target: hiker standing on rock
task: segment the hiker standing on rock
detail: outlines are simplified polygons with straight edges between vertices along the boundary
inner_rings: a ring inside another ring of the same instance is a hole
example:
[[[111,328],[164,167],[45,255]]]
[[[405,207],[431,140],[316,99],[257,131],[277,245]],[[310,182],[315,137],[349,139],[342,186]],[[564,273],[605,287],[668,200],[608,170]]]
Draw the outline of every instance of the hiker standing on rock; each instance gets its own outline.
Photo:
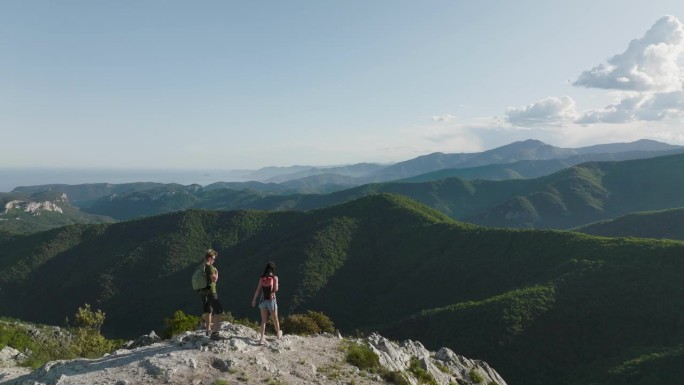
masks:
[[[261,313],[261,317],[260,334],[261,332],[260,344],[265,344],[265,329],[269,312],[272,316],[278,340],[282,338],[282,332],[280,329],[277,310],[276,296],[275,295],[279,288],[278,278],[275,274],[276,267],[274,263],[269,261],[266,265],[264,272],[258,282],[252,301],[252,307],[255,307],[257,303],[257,298],[260,298],[259,306]]]
[[[203,308],[206,327],[206,335],[218,340],[219,336],[218,330],[220,321],[218,315],[222,314],[223,310],[220,302],[218,298],[216,285],[218,278],[218,271],[213,265],[218,254],[219,253],[212,249],[208,249],[205,255],[204,271],[208,284],[208,286],[200,291],[203,303]],[[212,316],[214,316],[214,322],[212,326]]]

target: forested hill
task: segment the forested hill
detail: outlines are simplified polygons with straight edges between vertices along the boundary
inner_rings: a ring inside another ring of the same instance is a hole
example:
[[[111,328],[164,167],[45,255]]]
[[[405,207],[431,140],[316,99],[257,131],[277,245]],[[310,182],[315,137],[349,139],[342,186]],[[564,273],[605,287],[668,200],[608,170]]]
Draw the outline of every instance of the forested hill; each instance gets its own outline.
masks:
[[[222,211],[193,210],[114,224],[68,226],[30,235],[0,238],[0,307],[7,315],[38,322],[59,323],[78,306],[86,302],[99,305],[109,310],[111,322],[104,330],[117,335],[139,333],[158,326],[162,316],[178,308],[196,310],[196,298],[189,289],[189,277],[192,270],[200,262],[207,247],[213,247],[222,253],[216,264],[222,271],[222,288],[231,293],[243,293],[245,300],[233,294],[224,301],[239,314],[248,312],[254,282],[268,259],[282,261],[280,270],[290,282],[282,294],[291,296],[284,304],[284,310],[301,308],[344,263],[351,247],[371,234],[362,232],[370,226],[375,236],[387,236],[379,229],[391,222],[402,234],[440,223],[454,223],[444,215],[417,203],[398,196],[376,195],[340,206],[304,213],[300,212]],[[41,312],[35,312],[35,306],[40,306]]]
[[[197,315],[202,309],[198,297],[190,288],[190,275],[209,245],[220,252],[216,264],[220,272],[219,294],[226,309],[238,317],[259,318],[250,305],[253,290],[267,260],[276,261],[282,286],[278,298],[281,315],[313,309],[329,315],[343,332],[379,330],[397,339],[412,338],[426,342],[430,348],[446,346],[463,355],[486,360],[513,384],[601,384],[634,383],[651,378],[664,383],[682,378],[681,365],[671,365],[682,355],[684,311],[681,300],[684,290],[684,242],[595,237],[571,232],[491,229],[455,222],[437,211],[403,197],[381,194],[310,212],[212,211],[192,210],[115,224],[76,225],[27,236],[14,236],[0,241],[0,307],[4,315],[58,325],[79,306],[87,302],[106,312],[105,334],[128,338],[162,326],[162,320],[178,309]]]
[[[666,210],[641,212],[626,215],[612,220],[603,221],[594,223],[574,229],[576,231],[594,235],[618,237],[666,238],[673,239],[684,240],[684,208],[678,208]]]
[[[254,192],[223,189],[219,190],[163,194],[158,191],[138,192],[100,200],[87,209],[92,213],[123,219],[191,208],[203,208],[229,210],[240,208],[268,210],[307,210],[335,205],[375,193],[391,193],[403,195],[419,201],[455,219],[488,226],[523,228],[546,228],[567,229],[601,220],[615,218],[634,211],[657,210],[684,206],[684,195],[676,192],[684,190],[684,173],[676,171],[684,169],[684,154],[618,162],[602,162],[586,163],[540,178],[521,180],[494,181],[453,178],[417,183],[401,182],[370,184],[328,194],[262,195]]]
[[[480,180],[467,180],[455,177],[419,182],[398,182],[369,184],[327,194],[266,194],[251,190],[235,190],[231,188],[150,184],[109,186],[110,190],[121,191],[100,198],[69,202],[80,205],[81,211],[73,209],[75,215],[84,212],[97,215],[81,216],[70,222],[85,222],[90,218],[125,220],[189,209],[207,209],[226,210],[247,209],[281,211],[286,210],[309,210],[336,205],[372,194],[385,193],[399,194],[421,202],[457,220],[493,227],[550,229],[568,229],[603,220],[612,219],[634,212],[670,209],[684,206],[684,195],[677,192],[684,190],[684,173],[676,171],[684,168],[684,154],[628,161],[584,163],[540,178],[496,181]],[[30,232],[52,226],[66,224],[63,214],[49,213],[40,217],[34,216],[18,222],[13,213],[0,218],[0,230]],[[92,190],[100,194],[108,190],[98,185]],[[64,189],[64,186],[46,186],[52,189]],[[44,193],[35,186],[34,195]]]

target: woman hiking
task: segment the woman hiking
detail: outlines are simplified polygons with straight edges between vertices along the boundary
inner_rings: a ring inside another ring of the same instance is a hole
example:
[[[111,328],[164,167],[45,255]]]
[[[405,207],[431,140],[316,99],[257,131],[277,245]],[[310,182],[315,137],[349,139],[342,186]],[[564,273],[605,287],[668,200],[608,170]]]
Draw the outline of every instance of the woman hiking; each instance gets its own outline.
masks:
[[[259,342],[260,346],[265,344],[265,336],[264,338],[266,324],[269,312],[272,316],[278,340],[282,338],[282,332],[280,329],[277,310],[276,296],[275,295],[279,288],[279,283],[278,278],[275,274],[276,267],[274,263],[269,261],[266,265],[263,275],[259,279],[252,301],[252,307],[255,307],[257,303],[257,298],[260,298],[259,306],[261,313],[261,318],[260,333],[261,337]]]

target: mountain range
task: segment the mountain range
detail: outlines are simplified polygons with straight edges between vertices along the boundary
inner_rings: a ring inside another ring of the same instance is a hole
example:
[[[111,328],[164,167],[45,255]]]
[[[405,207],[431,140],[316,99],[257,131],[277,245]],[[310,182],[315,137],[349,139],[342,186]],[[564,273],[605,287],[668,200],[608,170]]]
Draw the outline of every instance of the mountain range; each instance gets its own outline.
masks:
[[[20,197],[28,202],[40,195],[62,193],[67,194],[69,203],[83,212],[80,216],[72,214],[68,220],[55,221],[52,227],[75,222],[88,223],[130,219],[194,208],[231,210],[242,208],[272,210],[305,210],[333,205],[373,193],[388,192],[409,196],[439,210],[455,219],[496,227],[548,228],[566,229],[643,210],[656,210],[683,206],[680,198],[666,192],[680,188],[679,174],[671,172],[681,166],[681,156],[650,156],[677,153],[683,149],[652,141],[594,146],[576,149],[560,149],[531,139],[477,154],[443,154],[421,157],[400,164],[402,169],[413,168],[433,158],[431,169],[458,161],[469,164],[493,161],[511,161],[522,158],[545,158],[570,155],[563,159],[529,160],[459,169],[443,169],[393,182],[373,183],[336,191],[344,185],[354,185],[354,177],[335,174],[321,174],[280,183],[244,182],[219,182],[207,186],[151,183],[60,185],[29,186],[16,188],[12,193],[0,195],[5,202]],[[21,226],[12,226],[6,214],[0,221],[0,230],[28,232],[36,218],[25,218]],[[651,195],[662,191],[664,195],[623,200],[624,191],[641,191],[645,185]],[[370,170],[376,173],[394,166],[380,168],[367,164],[361,164],[357,167],[333,168],[328,170],[352,170],[357,173]],[[596,162],[570,166],[583,159],[613,159],[647,158],[629,162]],[[44,216],[33,231],[46,229],[51,226]],[[263,175],[273,178],[282,168],[268,168]],[[322,189],[333,191],[325,194],[311,194]],[[298,165],[297,173],[306,172]],[[481,180],[484,175],[493,180]],[[323,187],[322,180],[330,182]],[[305,190],[309,193],[292,193]],[[433,166],[440,159],[440,166]]]
[[[344,166],[314,167],[309,166],[267,167],[251,172],[243,171],[239,177],[248,182],[218,182],[205,186],[209,189],[221,188],[250,189],[265,193],[321,193],[330,192],[364,184],[410,178],[415,176],[442,170],[470,169],[462,175],[455,174],[446,176],[460,176],[469,179],[507,179],[511,177],[536,177],[546,175],[564,168],[588,161],[604,161],[638,159],[684,152],[684,147],[644,139],[629,143],[615,143],[576,148],[561,148],[549,145],[537,140],[532,139],[513,143],[483,152],[454,154],[435,153],[388,165],[365,163]],[[139,189],[131,184],[117,184],[100,183],[83,185],[94,187],[79,189],[78,196],[73,194],[74,190],[66,191],[66,185],[21,186],[12,191],[29,193],[48,188],[68,193],[75,201],[90,200],[121,192],[129,192]],[[513,175],[498,175],[490,169],[480,169],[480,167],[490,165],[505,169],[511,164],[515,164]],[[155,183],[143,183],[138,187],[149,188]],[[550,160],[564,160],[561,162],[545,162]]]
[[[226,309],[238,317],[258,317],[249,304],[254,286],[266,260],[275,260],[282,287],[278,298],[281,315],[312,309],[326,313],[343,332],[378,330],[392,339],[417,338],[434,350],[444,345],[466,356],[487,360],[510,384],[573,384],[664,383],[681,378],[684,312],[680,299],[684,289],[684,243],[676,241],[598,237],[567,231],[494,229],[458,222],[418,202],[397,195],[375,194],[339,205],[303,212],[189,210],[113,224],[73,225],[34,234],[16,235],[0,240],[0,307],[5,315],[37,322],[59,324],[71,310],[87,302],[106,311],[108,321],[103,332],[116,337],[136,335],[160,327],[161,320],[178,309],[198,314],[202,304],[190,288],[190,277],[207,246],[220,251],[216,266],[220,272],[219,295]]]
[[[552,146],[537,140],[530,139],[524,141],[516,142],[497,148],[477,153],[446,154],[440,153],[434,153],[392,165],[377,171],[372,174],[373,181],[383,181],[401,179],[439,170],[457,168],[469,168],[497,164],[507,164],[525,160],[547,160],[572,158],[570,165],[592,160],[607,160],[619,153],[632,153],[632,156],[641,157],[639,153],[643,152],[646,157],[654,156],[654,153],[683,150],[681,146],[676,146],[650,140],[641,140],[629,143],[619,143],[598,145],[576,148],[563,148]]]
[[[383,182],[418,177],[417,181],[436,180],[451,176],[458,176],[467,179],[481,179],[498,180],[516,178],[529,178],[543,176],[580,163],[591,161],[614,161],[646,158],[684,152],[684,147],[644,139],[629,143],[614,143],[575,148],[562,148],[549,145],[537,140],[529,139],[482,152],[453,154],[434,153],[389,165],[363,163],[347,166],[315,167],[300,166],[282,167],[266,167],[241,176],[251,182],[230,182],[229,186],[222,184],[222,186],[237,189],[252,189],[264,193],[328,193],[370,183]],[[430,176],[422,175],[436,173]]]
[[[153,183],[24,186],[0,195],[0,315],[57,325],[75,308],[89,302],[107,313],[104,332],[113,337],[128,337],[162,327],[162,320],[177,310],[199,314],[198,298],[190,289],[189,278],[207,246],[218,250],[219,293],[225,307],[238,317],[258,318],[248,301],[266,260],[276,261],[283,286],[278,299],[282,316],[312,309],[329,315],[344,333],[380,332],[394,339],[419,339],[432,349],[446,346],[469,357],[485,359],[511,384],[581,384],[670,383],[682,377],[684,307],[680,304],[684,287],[684,243],[672,239],[684,239],[684,173],[684,148],[648,141],[565,149],[530,140],[475,154],[432,154],[392,165],[363,164],[340,167],[265,168],[254,174],[263,181],[215,183],[207,186]]]
[[[243,208],[266,210],[308,210],[334,205],[376,193],[393,193],[410,197],[438,210],[454,219],[494,227],[568,229],[602,220],[615,218],[633,212],[684,207],[684,196],[678,193],[684,186],[684,174],[674,171],[684,168],[684,154],[618,162],[591,162],[568,168],[547,176],[531,179],[514,179],[501,181],[469,180],[454,177],[425,182],[394,182],[369,184],[327,194],[261,194],[247,190],[215,189],[207,190],[197,186],[167,188],[161,185],[151,189],[111,195],[91,202],[83,210],[89,213],[123,220],[193,208],[230,210]]]

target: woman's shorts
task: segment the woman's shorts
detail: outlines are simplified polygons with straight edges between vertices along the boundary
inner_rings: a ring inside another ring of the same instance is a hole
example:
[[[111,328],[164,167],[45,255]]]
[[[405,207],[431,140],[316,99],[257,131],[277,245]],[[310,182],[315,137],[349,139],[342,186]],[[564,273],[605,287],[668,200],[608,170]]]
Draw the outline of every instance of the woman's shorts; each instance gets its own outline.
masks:
[[[202,294],[203,307],[204,313],[219,314],[223,314],[222,306],[218,298],[217,294],[206,293],[208,294]]]
[[[264,300],[260,302],[259,307],[261,309],[265,309],[271,312],[273,312],[277,310],[277,306],[276,299],[271,299],[273,300]]]

